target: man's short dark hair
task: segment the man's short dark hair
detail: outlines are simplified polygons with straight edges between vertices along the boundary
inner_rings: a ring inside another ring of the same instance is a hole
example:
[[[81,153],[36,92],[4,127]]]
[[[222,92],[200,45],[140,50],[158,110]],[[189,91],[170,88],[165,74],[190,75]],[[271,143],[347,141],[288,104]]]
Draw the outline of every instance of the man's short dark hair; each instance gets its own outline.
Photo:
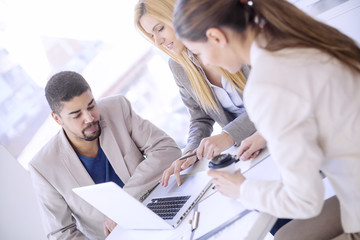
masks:
[[[65,102],[69,101],[73,98],[80,95],[89,90],[91,90],[89,85],[83,77],[79,74],[75,72],[69,71],[64,71],[57,73],[50,78],[45,88],[45,95],[47,100],[50,107],[53,112],[59,114],[62,108],[61,102]]]

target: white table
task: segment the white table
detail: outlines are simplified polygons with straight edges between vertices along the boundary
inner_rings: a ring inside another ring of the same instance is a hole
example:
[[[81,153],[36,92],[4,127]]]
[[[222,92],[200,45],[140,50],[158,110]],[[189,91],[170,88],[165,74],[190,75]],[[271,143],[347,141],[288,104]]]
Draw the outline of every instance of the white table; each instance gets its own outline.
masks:
[[[269,231],[275,222],[276,218],[268,214],[252,211],[241,218],[209,238],[207,239],[263,239]],[[193,216],[193,210],[175,230],[134,230],[124,229],[119,226],[117,226],[111,234],[107,238],[107,240],[130,239],[128,240],[147,239],[155,239],[160,240],[177,239],[191,239],[191,225],[189,222]],[[241,168],[242,172],[246,171],[245,175],[249,178],[256,177],[256,178],[279,179],[279,174],[273,162],[269,156],[268,158],[268,151],[264,150],[257,158],[246,162],[239,161],[237,167]],[[195,232],[194,239],[203,236],[203,234],[212,230],[211,228],[207,228],[207,221],[216,221],[219,217],[211,209],[213,208],[207,206],[210,205],[211,198],[216,196],[212,194],[221,195],[211,188],[204,196],[201,201],[199,207],[203,205],[202,211],[207,208],[210,208],[209,210],[204,213],[200,212],[200,218],[199,227]],[[199,162],[186,172],[193,172],[202,171],[207,168],[208,161],[204,160]],[[222,196],[223,200],[220,200],[225,204],[234,204],[238,211],[246,210],[235,200],[231,199]],[[230,149],[229,152],[234,151],[234,149]],[[216,222],[217,226],[222,225]]]

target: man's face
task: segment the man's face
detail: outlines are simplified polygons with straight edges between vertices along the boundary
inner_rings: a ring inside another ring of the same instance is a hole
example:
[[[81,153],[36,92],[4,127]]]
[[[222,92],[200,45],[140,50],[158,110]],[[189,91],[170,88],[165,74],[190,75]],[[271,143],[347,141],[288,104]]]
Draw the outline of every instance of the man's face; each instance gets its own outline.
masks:
[[[78,96],[73,98],[67,102],[61,102],[62,106],[63,106],[59,114],[51,113],[56,122],[61,126],[62,126],[68,137],[70,141],[77,141],[81,140],[90,141],[94,140],[98,138],[101,132],[99,121],[100,119],[96,103],[90,90],[89,90]]]

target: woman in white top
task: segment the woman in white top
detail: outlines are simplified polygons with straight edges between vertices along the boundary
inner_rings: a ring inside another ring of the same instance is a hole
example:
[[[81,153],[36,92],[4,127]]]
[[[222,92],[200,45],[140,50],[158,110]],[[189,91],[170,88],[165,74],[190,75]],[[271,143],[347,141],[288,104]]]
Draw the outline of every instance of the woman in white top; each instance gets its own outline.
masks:
[[[220,66],[232,73],[238,71],[242,64],[250,64],[252,69],[244,91],[244,102],[250,118],[254,123],[259,132],[266,140],[271,154],[282,176],[282,181],[269,181],[246,179],[239,172],[232,174],[210,171],[213,180],[219,191],[226,195],[238,199],[245,207],[269,213],[277,217],[300,219],[308,219],[291,221],[277,233],[276,238],[291,239],[328,239],[336,237],[343,239],[360,237],[360,63],[360,49],[354,41],[335,29],[312,18],[285,0],[221,0],[179,0],[174,11],[174,25],[176,33],[188,49],[201,58],[205,64]],[[321,172],[327,177],[337,196],[324,201],[324,190]]]

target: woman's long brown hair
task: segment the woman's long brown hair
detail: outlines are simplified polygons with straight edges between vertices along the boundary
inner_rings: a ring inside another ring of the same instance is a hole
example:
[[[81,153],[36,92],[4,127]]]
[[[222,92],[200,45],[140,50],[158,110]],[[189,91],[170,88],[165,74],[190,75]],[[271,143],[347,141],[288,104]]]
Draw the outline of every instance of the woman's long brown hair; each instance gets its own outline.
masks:
[[[285,48],[297,48],[306,47],[318,49],[336,58],[354,70],[360,73],[360,48],[353,40],[336,29],[328,25],[316,20],[285,0],[253,0],[251,6],[247,3],[243,3],[239,0],[179,0],[174,11],[174,27],[177,34],[180,38],[195,41],[206,41],[206,30],[212,27],[219,27],[226,26],[240,33],[244,33],[249,26],[260,31],[259,26],[259,21],[265,20],[265,27],[261,30],[267,40],[267,44],[263,48],[270,51],[276,51]]]

